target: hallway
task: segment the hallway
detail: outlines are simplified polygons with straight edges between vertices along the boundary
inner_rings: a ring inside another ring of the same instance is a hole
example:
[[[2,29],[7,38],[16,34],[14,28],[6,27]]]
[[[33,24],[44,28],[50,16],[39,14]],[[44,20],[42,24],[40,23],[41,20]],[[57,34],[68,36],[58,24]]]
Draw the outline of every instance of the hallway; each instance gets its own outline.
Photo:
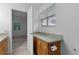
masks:
[[[26,37],[14,37],[13,40],[12,44],[13,43],[12,47],[13,45],[13,51],[12,55],[29,55],[30,54],[28,50],[27,49],[27,42]]]

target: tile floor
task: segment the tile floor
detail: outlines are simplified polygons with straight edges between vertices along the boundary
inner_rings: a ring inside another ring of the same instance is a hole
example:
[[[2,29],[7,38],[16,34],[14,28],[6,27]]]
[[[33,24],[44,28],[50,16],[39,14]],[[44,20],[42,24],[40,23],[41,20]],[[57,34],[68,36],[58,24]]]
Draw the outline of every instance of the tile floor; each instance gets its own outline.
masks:
[[[30,55],[29,51],[27,49],[27,42],[26,37],[17,37],[13,38],[13,43],[12,41],[13,45],[11,46],[13,46],[13,50],[12,55]]]

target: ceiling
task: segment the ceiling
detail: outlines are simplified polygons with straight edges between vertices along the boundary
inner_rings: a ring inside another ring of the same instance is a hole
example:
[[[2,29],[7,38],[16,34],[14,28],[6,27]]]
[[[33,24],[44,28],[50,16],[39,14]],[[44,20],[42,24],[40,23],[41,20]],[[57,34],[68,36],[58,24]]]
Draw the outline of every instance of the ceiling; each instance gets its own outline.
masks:
[[[26,10],[28,10],[30,6],[37,7],[35,8],[39,8],[44,4],[42,3],[21,3],[23,4],[19,3],[15,3],[14,5],[17,5],[15,4],[20,5],[25,5],[26,6]],[[14,12],[12,13],[18,16],[25,17],[26,17],[26,12],[20,11],[15,9],[11,10]]]

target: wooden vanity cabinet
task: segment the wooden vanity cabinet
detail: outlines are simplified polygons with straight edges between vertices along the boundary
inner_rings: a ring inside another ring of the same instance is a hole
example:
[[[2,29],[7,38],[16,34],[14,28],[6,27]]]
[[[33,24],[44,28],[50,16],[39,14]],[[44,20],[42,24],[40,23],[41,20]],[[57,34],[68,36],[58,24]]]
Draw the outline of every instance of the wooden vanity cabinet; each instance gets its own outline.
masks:
[[[38,55],[60,55],[60,41],[49,43],[45,41],[41,40],[41,39],[34,36],[34,52]],[[51,51],[51,47],[52,45],[56,45],[57,46],[57,50],[53,52]]]
[[[0,55],[6,55],[8,52],[8,39],[6,38],[0,42]]]

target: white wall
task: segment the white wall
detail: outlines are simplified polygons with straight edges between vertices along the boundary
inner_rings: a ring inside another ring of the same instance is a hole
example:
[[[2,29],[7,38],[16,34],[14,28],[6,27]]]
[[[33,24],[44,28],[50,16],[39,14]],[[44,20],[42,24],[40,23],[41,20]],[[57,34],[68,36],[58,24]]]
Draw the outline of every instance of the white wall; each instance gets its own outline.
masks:
[[[33,5],[33,22],[32,20],[33,24],[33,32],[38,32],[39,24],[38,25],[39,21],[39,8],[36,4],[34,7]]]
[[[12,21],[13,27],[12,26],[13,30],[13,34],[12,32],[13,36],[26,36],[27,32],[27,18],[26,20],[27,17],[25,13],[23,11],[24,15],[25,16],[19,14],[21,13],[23,12],[19,12],[18,11],[19,15],[17,14],[18,15],[14,14],[17,12],[13,12],[13,16],[12,14],[13,18],[12,16],[13,20],[13,23]],[[20,30],[14,30],[14,24],[16,23],[20,23],[21,25],[21,26]]]
[[[56,18],[57,16],[56,24],[56,30],[54,31],[59,32],[64,32],[64,39],[63,37],[64,41],[65,50],[64,54],[79,54],[79,45],[78,47],[79,43],[79,39],[78,41],[79,37],[79,4],[75,3],[77,4],[71,3],[73,4],[56,4]],[[78,49],[76,50],[78,51],[74,51],[74,48]]]
[[[27,45],[28,49],[31,53],[32,55],[33,53],[33,35],[30,33],[37,32],[38,32],[38,27],[39,23],[38,25],[39,21],[39,10],[40,4],[34,4],[28,9],[27,14]]]
[[[9,41],[10,45],[10,53],[12,50],[12,9],[14,9],[26,12],[29,7],[29,5],[27,4],[22,3],[24,4],[16,4],[18,3],[14,4],[10,4],[2,3],[0,5],[0,33],[6,32],[9,31],[9,35],[10,41],[9,39],[10,43]]]
[[[33,31],[33,27],[32,22],[33,24],[32,20],[33,22],[33,14],[32,9],[33,11],[32,6],[28,9],[27,14],[27,48],[32,56],[33,54],[33,35],[31,34]]]

